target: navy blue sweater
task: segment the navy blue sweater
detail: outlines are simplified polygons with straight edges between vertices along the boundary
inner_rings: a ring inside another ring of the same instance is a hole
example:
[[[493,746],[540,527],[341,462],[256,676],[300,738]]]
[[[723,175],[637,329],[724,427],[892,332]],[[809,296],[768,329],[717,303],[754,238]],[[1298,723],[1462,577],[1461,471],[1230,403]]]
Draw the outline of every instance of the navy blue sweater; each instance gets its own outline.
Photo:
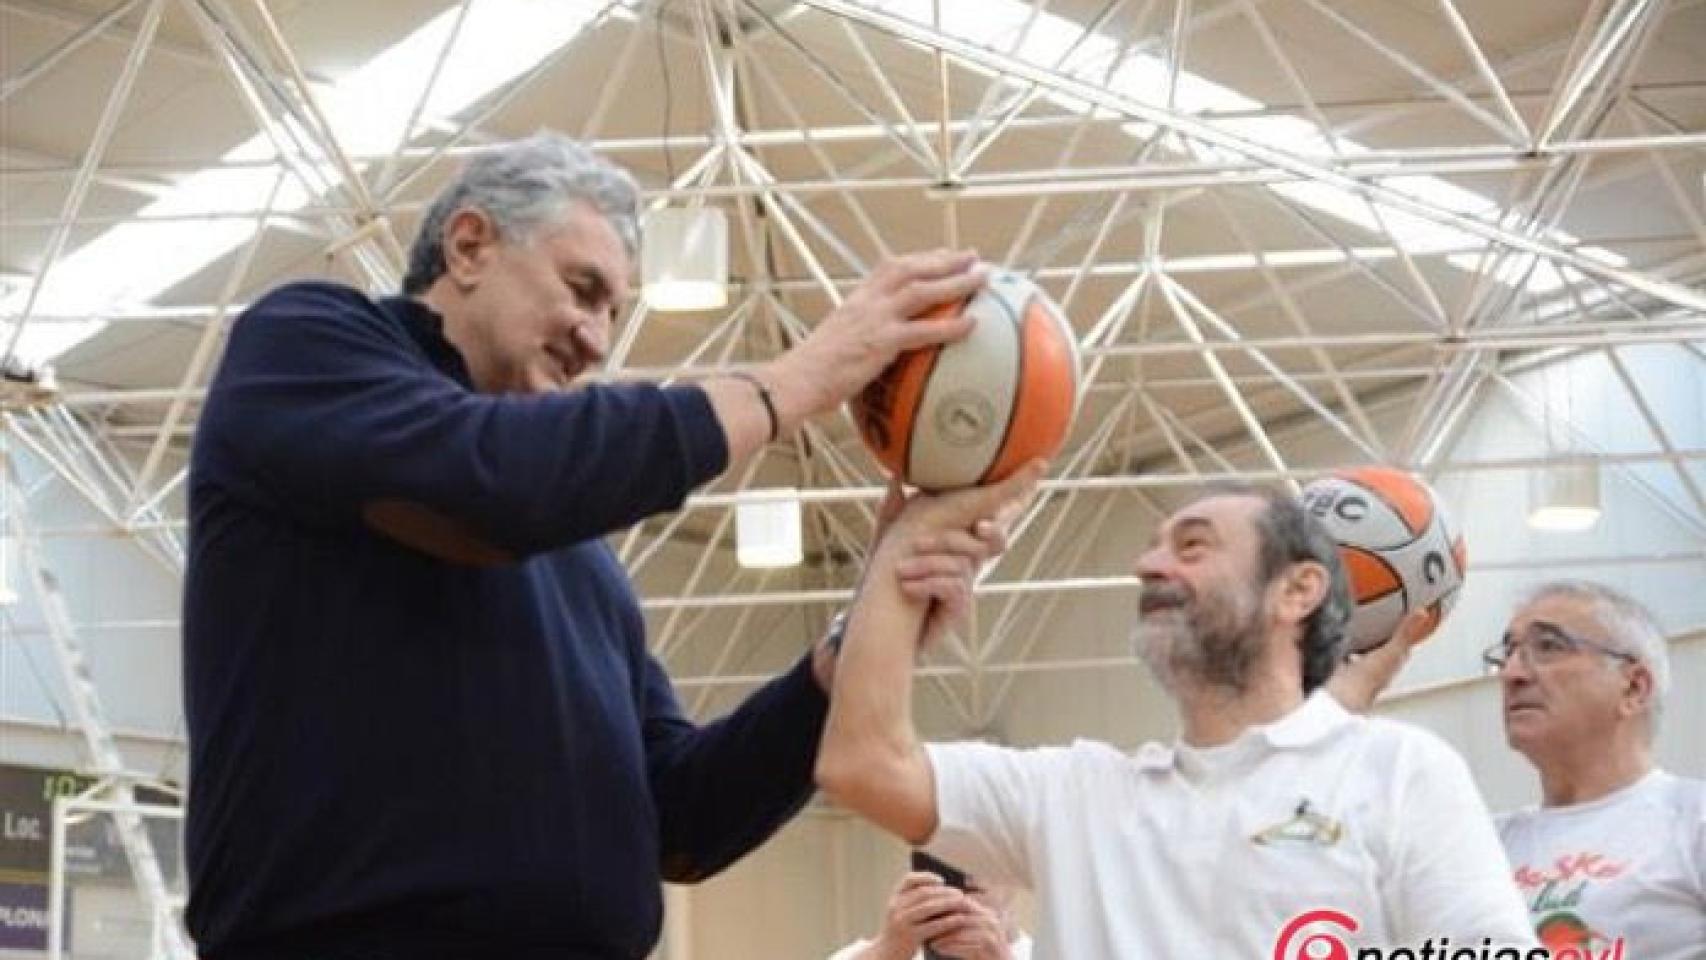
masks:
[[[598,385],[542,396],[479,395],[431,309],[401,297],[377,302],[337,284],[301,283],[271,292],[237,321],[202,414],[192,458],[190,548],[185,590],[185,692],[192,765],[186,844],[192,884],[187,921],[206,959],[425,960],[432,958],[640,958],[655,944],[661,916],[660,878],[691,881],[715,873],[764,840],[806,801],[826,703],[804,660],[721,721],[697,728],[683,716],[662,667],[646,653],[643,620],[626,575],[600,537],[669,508],[726,466],[726,440],[699,388]],[[367,527],[362,510],[376,501],[405,502],[452,519],[516,560],[491,567],[436,561]]]

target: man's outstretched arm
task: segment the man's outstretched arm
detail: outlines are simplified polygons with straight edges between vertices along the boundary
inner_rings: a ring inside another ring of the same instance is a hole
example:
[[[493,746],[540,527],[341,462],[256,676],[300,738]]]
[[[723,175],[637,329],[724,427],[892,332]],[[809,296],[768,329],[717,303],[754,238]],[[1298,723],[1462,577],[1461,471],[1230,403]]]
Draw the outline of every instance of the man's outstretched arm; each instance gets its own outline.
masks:
[[[826,700],[836,673],[833,645],[825,639],[792,670],[758,690],[730,715],[699,727],[684,717],[660,665],[646,657],[644,731],[654,796],[659,816],[662,862],[665,879],[686,883],[713,875],[764,841],[810,798],[817,754],[825,724]],[[885,577],[908,600],[930,612],[922,628],[926,640],[969,605],[972,578],[982,563],[1000,552],[1005,541],[996,527],[979,535],[908,537],[904,560]],[[897,487],[884,507],[885,529],[904,503]]]
[[[911,695],[915,655],[930,626],[931,601],[903,587],[903,580],[958,580],[969,592],[970,571],[955,565],[978,555],[981,546],[1001,537],[999,520],[1028,498],[1042,475],[1042,464],[1033,464],[997,485],[935,496],[914,496],[872,552],[864,586],[851,613],[835,677],[829,712],[816,766],[817,784],[837,803],[912,844],[923,844],[934,834],[938,820],[933,770],[912,722]]]

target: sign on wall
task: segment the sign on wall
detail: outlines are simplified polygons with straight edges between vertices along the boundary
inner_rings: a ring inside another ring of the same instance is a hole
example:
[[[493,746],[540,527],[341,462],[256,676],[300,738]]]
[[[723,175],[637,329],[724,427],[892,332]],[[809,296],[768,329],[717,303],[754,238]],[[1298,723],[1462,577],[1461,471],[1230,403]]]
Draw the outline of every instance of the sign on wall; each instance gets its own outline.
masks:
[[[67,771],[0,764],[0,948],[45,950],[48,930],[48,889],[51,860],[52,803],[56,798],[77,796],[97,782],[96,778]],[[123,887],[131,882],[130,869],[112,817],[99,814],[67,830],[65,868],[68,883],[107,883]],[[179,822],[147,817],[145,822],[165,877],[177,877],[179,870]],[[176,798],[157,790],[137,788],[137,801],[153,805],[176,806]]]

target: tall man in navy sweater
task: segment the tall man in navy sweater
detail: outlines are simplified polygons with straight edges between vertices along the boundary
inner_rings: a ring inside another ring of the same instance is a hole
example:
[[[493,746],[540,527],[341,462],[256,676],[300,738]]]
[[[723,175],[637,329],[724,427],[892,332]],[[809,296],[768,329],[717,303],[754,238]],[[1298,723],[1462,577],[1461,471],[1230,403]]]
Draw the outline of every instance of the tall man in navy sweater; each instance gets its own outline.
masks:
[[[720,721],[699,728],[683,716],[662,667],[646,653],[643,619],[626,575],[600,538],[681,503],[691,490],[859,390],[902,350],[964,335],[967,321],[909,319],[980,284],[971,254],[940,250],[885,262],[797,346],[754,372],[687,385],[569,384],[603,359],[637,242],[633,180],[571,141],[545,134],[479,155],[428,209],[400,296],[376,300],[334,283],[293,283],[264,296],[235,324],[194,445],[185,605],[185,684],[191,752],[189,925],[207,960],[431,960],[435,958],[640,958],[655,944],[661,913],[659,880],[692,881],[714,874],[759,844],[807,800],[834,658],[823,644]],[[918,594],[953,599],[952,576],[914,581]]]

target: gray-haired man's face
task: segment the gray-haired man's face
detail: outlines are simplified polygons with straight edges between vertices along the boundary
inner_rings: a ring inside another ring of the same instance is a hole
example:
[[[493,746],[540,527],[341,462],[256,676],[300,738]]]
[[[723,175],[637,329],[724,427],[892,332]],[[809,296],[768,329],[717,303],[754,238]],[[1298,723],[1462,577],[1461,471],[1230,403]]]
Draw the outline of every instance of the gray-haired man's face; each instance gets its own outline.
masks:
[[[1511,746],[1530,756],[1544,756],[1555,748],[1603,738],[1618,724],[1628,692],[1626,661],[1601,652],[1600,648],[1617,649],[1588,598],[1565,594],[1542,595],[1515,612],[1505,634],[1516,647],[1499,673],[1506,735]]]
[[[472,280],[463,293],[469,335],[461,345],[478,389],[485,392],[532,393],[566,389],[580,374],[604,362],[618,309],[627,296],[630,261],[619,234],[604,216],[588,204],[574,203],[557,219],[510,241],[496,236],[480,243],[464,280]]]

